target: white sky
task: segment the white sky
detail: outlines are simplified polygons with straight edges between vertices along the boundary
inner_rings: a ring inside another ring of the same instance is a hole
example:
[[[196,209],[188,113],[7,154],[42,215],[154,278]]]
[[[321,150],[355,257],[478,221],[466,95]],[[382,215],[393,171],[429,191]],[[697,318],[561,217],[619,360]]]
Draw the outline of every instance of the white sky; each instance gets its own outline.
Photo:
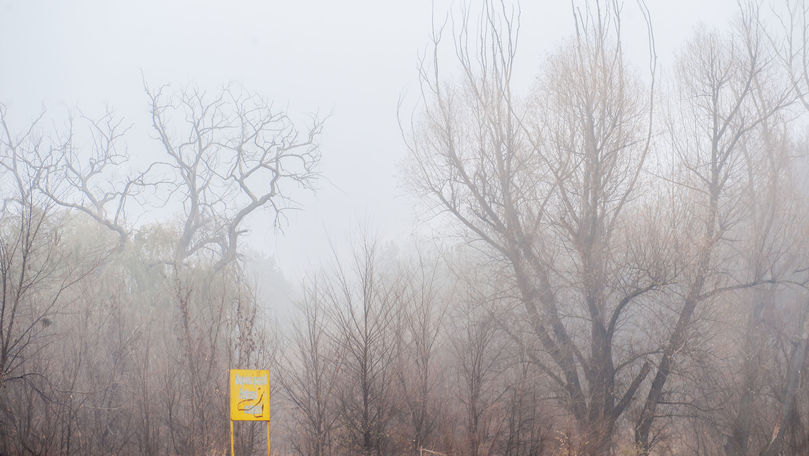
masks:
[[[271,98],[294,114],[331,113],[321,142],[323,182],[317,195],[299,198],[303,210],[291,213],[283,236],[261,227],[266,219],[254,217],[249,246],[275,258],[288,279],[295,281],[330,254],[330,241],[340,244],[362,225],[389,241],[409,236],[418,224],[419,205],[401,184],[400,171],[406,152],[396,124],[397,99],[403,94],[409,102],[415,101],[417,53],[430,42],[431,1],[225,0],[0,0],[0,102],[7,105],[10,117],[22,125],[45,105],[51,113],[77,106],[89,115],[100,115],[107,104],[135,124],[129,139],[130,154],[143,157],[158,153],[157,143],[150,139],[149,120],[141,79],[141,70],[150,84],[170,83],[178,87],[190,84],[212,87],[234,80]],[[649,0],[657,41],[657,50],[665,69],[696,23],[722,27],[737,12],[734,0]],[[523,1],[519,59],[520,83],[527,86],[540,70],[543,57],[573,30],[569,1]],[[644,67],[645,43],[632,34],[641,31],[634,0],[625,0],[628,49],[639,69]],[[446,11],[450,2],[436,0],[436,11]]]

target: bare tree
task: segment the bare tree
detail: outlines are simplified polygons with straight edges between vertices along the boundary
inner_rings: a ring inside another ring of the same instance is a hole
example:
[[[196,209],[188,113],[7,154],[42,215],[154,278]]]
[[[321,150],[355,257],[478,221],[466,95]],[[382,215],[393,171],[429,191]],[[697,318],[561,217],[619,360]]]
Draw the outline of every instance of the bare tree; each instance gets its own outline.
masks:
[[[418,253],[412,264],[402,271],[406,285],[401,316],[398,320],[403,327],[397,331],[401,339],[399,375],[399,383],[406,410],[406,427],[408,431],[408,440],[412,441],[414,452],[423,447],[436,447],[434,439],[440,426],[441,413],[440,409],[441,403],[436,393],[439,357],[444,323],[447,307],[445,296],[440,291],[448,285],[441,280],[439,266],[418,249]]]
[[[7,121],[5,108],[0,105],[0,125],[3,135],[0,153],[0,168],[12,185],[0,213],[2,232],[0,243],[0,289],[2,293],[0,303],[0,389],[7,381],[23,379],[37,373],[18,370],[41,348],[38,337],[50,324],[63,293],[87,275],[97,263],[68,265],[60,241],[60,229],[49,216],[50,205],[35,191],[42,176],[41,170],[27,165],[25,158],[40,149],[42,142],[36,131],[38,120],[30,124],[22,134],[14,135]]]
[[[295,415],[296,424],[293,428],[294,435],[292,444],[299,455],[330,456],[336,451],[336,440],[335,430],[339,416],[338,399],[339,380],[343,374],[343,354],[340,346],[332,336],[334,330],[332,321],[328,318],[327,299],[323,296],[324,290],[314,279],[304,290],[304,296],[300,306],[303,319],[301,325],[294,326],[291,353],[284,357],[283,370],[280,375],[280,380],[284,390],[296,411]]]
[[[333,279],[328,282],[325,294],[335,325],[334,337],[340,345],[345,357],[340,396],[340,419],[345,438],[345,451],[381,456],[391,451],[392,440],[388,432],[393,413],[394,400],[392,396],[396,373],[394,369],[399,347],[394,332],[402,296],[402,284],[386,272],[375,242],[365,240],[354,253],[348,264],[338,261]]]
[[[171,195],[178,195],[183,207],[184,217],[173,260],[176,265],[195,255],[215,254],[217,259],[214,269],[218,270],[235,259],[238,253],[237,243],[244,230],[244,220],[253,212],[270,207],[277,223],[285,210],[292,206],[294,187],[312,189],[318,175],[316,170],[320,157],[317,140],[322,130],[323,121],[314,117],[311,126],[302,132],[297,129],[288,115],[263,98],[238,87],[227,87],[212,94],[199,89],[188,89],[175,94],[167,94],[167,85],[155,89],[145,86],[149,99],[153,127],[164,153],[164,163],[170,170]]]
[[[620,6],[613,2],[596,2],[573,8],[577,35],[550,61],[534,103],[521,102],[511,87],[519,25],[518,11],[501,2],[486,2],[477,32],[470,29],[469,12],[465,12],[455,32],[455,48],[462,79],[458,86],[449,85],[440,74],[439,45],[444,28],[434,30],[432,62],[422,62],[420,72],[425,113],[405,135],[412,155],[416,186],[459,223],[473,239],[485,242],[492,255],[509,264],[512,282],[521,299],[525,320],[544,353],[533,360],[565,393],[563,403],[579,427],[588,454],[605,454],[611,447],[616,422],[631,403],[652,365],[642,362],[646,350],[625,352],[626,358],[615,362],[615,348],[622,324],[633,304],[670,281],[666,263],[653,254],[654,240],[641,240],[642,247],[621,244],[616,233],[627,226],[639,194],[639,180],[651,143],[652,97],[645,98],[643,84],[626,69],[622,50]],[[655,63],[652,49],[650,67],[652,93],[654,85]],[[476,33],[479,47],[470,47],[470,37]],[[642,4],[641,11],[648,20],[648,13]]]
[[[44,174],[42,169],[31,165],[29,158],[38,154],[44,146],[38,126],[41,117],[26,126],[22,134],[13,133],[4,107],[0,106],[0,170],[4,178],[6,195],[0,213],[0,395],[3,405],[0,410],[3,427],[14,430],[9,434],[0,431],[0,447],[12,452],[63,450],[71,446],[77,408],[61,391],[72,390],[77,377],[77,370],[60,378],[49,378],[51,361],[49,346],[60,333],[54,331],[55,321],[61,326],[67,321],[60,321],[68,292],[87,278],[95,270],[102,258],[88,251],[76,256],[62,241],[64,220],[52,213],[52,203],[36,190]],[[55,411],[47,408],[55,403]]]
[[[459,314],[456,318],[457,324],[452,329],[453,335],[450,339],[457,363],[456,374],[460,386],[456,394],[464,413],[463,425],[465,429],[463,443],[464,455],[481,456],[492,454],[495,450],[496,437],[503,423],[503,414],[500,409],[505,395],[502,386],[496,377],[503,371],[503,347],[496,321],[490,318],[479,299],[475,299],[473,294],[462,297],[463,301],[456,310]]]
[[[804,292],[777,294],[772,288],[764,297],[759,293],[748,317],[742,391],[737,415],[733,422],[732,433],[725,446],[727,454],[744,454],[759,446],[761,455],[774,455],[784,451],[802,452],[800,440],[787,443],[788,435],[801,428],[797,399],[801,372],[806,360],[806,325],[807,313]],[[805,190],[795,181],[799,174],[794,168],[804,158],[796,153],[803,147],[796,141],[793,122],[781,117],[762,121],[761,150],[767,151],[763,165],[758,167],[765,172],[764,184],[755,188],[764,195],[762,207],[752,205],[754,227],[764,226],[755,231],[760,242],[753,250],[755,256],[769,259],[773,257],[788,258],[790,268],[803,273],[806,259],[800,240],[805,238]],[[779,69],[785,74],[800,111],[804,114],[809,110],[807,99],[809,68],[807,61],[808,39],[807,4],[803,1],[784,1],[775,12],[774,22],[782,27],[774,30],[765,28],[770,18],[758,18],[759,24],[773,48]],[[752,438],[754,428],[751,392],[764,388],[768,379],[771,383],[773,375],[766,375],[761,365],[772,365],[771,370],[780,374],[775,375],[776,404],[774,416],[764,418],[766,438],[762,444]],[[777,328],[767,324],[779,301],[791,301],[795,304],[789,309],[799,317],[783,323]],[[783,337],[790,340],[791,349],[783,352],[785,366],[780,370],[773,361],[778,352],[775,346]],[[797,285],[805,287],[806,279],[794,274]],[[765,83],[757,81],[758,90],[771,85],[769,80]],[[767,100],[760,100],[758,105],[763,105]],[[758,259],[753,265],[760,267]],[[782,238],[795,243],[784,242]]]
[[[657,366],[656,371],[635,428],[636,443],[642,451],[649,451],[652,426],[660,404],[665,401],[665,389],[677,355],[686,345],[688,332],[697,308],[724,291],[742,288],[773,280],[763,268],[754,277],[740,279],[734,268],[738,266],[738,257],[729,256],[730,233],[748,215],[744,189],[746,172],[743,145],[761,123],[790,102],[790,90],[764,94],[769,100],[757,109],[756,91],[757,83],[767,77],[770,63],[755,9],[743,9],[740,24],[735,35],[729,36],[701,32],[690,42],[678,68],[680,100],[669,123],[671,146],[677,161],[678,174],[672,179],[681,188],[683,201],[690,202],[689,210],[700,230],[685,235],[691,258],[684,274],[681,293],[683,300]]]
[[[140,172],[130,175],[125,167],[132,165],[124,140],[129,128],[119,116],[109,109],[104,115],[96,119],[81,115],[77,118],[71,116],[68,120],[66,131],[58,133],[55,144],[29,158],[30,165],[40,170],[42,177],[38,182],[38,190],[59,207],[75,210],[88,216],[97,223],[115,233],[118,238],[117,252],[122,252],[132,230],[127,226],[126,213],[127,202],[137,198],[146,187],[155,186],[158,182],[149,182],[149,176],[155,163]],[[84,134],[76,129],[85,130]]]

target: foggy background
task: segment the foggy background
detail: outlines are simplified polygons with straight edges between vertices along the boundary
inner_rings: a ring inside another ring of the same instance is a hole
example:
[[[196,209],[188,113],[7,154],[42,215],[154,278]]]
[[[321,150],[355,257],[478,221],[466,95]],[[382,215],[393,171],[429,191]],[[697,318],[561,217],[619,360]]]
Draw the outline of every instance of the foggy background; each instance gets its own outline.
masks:
[[[319,191],[296,195],[301,210],[288,212],[282,233],[270,228],[270,220],[258,211],[246,223],[252,231],[243,245],[274,259],[285,278],[294,284],[311,268],[332,255],[332,244],[340,251],[351,233],[364,228],[385,240],[403,240],[416,233],[425,232],[417,198],[402,185],[402,164],[406,153],[397,124],[397,102],[402,97],[405,118],[418,95],[416,64],[429,43],[433,7],[440,22],[459,2],[417,0],[397,2],[361,1],[194,1],[0,0],[0,99],[9,107],[10,117],[23,123],[46,107],[51,116],[77,107],[90,116],[100,115],[108,105],[133,124],[127,140],[133,160],[159,153],[159,144],[153,139],[141,74],[150,85],[168,84],[177,89],[192,85],[213,89],[234,81],[269,98],[298,121],[313,112],[329,116],[322,135]],[[540,1],[523,3],[515,87],[528,90],[546,54],[554,50],[574,31],[569,2]],[[710,28],[725,24],[736,14],[736,1],[649,1],[661,71],[665,75],[683,42],[698,25]],[[631,64],[643,75],[648,49],[634,2],[626,4],[625,47]]]
[[[228,369],[269,369],[275,456],[422,456],[425,448],[440,456],[771,456],[809,453],[809,386],[809,200],[805,177],[809,164],[809,0],[735,1],[592,0],[524,2],[517,25],[509,0],[464,1],[0,1],[0,424],[0,454],[222,455],[235,440],[236,454],[263,452],[271,434],[262,427],[240,422],[234,434],[231,409],[270,419],[254,396],[229,407]],[[117,118],[131,128],[121,139]]]

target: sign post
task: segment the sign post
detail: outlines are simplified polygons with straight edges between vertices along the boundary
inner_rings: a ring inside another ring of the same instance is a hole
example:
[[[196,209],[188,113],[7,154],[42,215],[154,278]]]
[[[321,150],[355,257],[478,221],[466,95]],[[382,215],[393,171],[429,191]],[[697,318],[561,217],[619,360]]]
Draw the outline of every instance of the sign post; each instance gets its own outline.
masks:
[[[269,370],[262,370],[230,369],[230,421],[231,443],[231,456],[235,456],[234,451],[234,440],[233,421],[267,421],[267,454],[270,456],[270,397]]]

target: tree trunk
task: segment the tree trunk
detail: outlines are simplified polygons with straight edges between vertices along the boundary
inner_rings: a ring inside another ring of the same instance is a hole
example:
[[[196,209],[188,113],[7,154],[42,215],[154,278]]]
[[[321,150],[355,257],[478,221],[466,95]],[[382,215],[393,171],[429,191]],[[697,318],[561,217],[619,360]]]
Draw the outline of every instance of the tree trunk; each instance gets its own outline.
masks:
[[[787,373],[787,383],[782,406],[782,411],[773,431],[772,439],[765,449],[761,452],[761,456],[777,456],[780,452],[789,418],[792,413],[795,406],[795,399],[797,392],[801,375],[802,368],[806,358],[807,345],[809,342],[809,309],[805,305],[801,316],[802,328],[801,338],[793,353]]]

